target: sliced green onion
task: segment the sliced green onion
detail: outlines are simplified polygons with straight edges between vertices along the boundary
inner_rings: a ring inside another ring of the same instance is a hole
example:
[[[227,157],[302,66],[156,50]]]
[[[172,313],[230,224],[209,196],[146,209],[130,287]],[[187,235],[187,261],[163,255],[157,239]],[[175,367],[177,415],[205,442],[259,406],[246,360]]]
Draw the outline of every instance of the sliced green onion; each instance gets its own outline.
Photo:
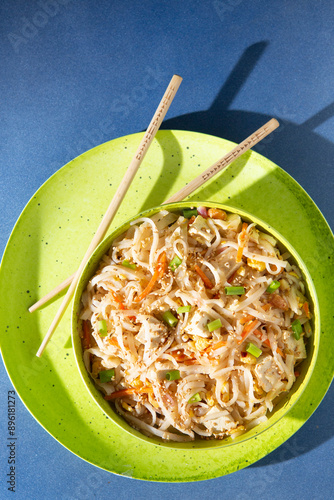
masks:
[[[193,403],[200,402],[202,398],[201,397],[199,393],[198,392],[194,394],[188,401],[188,403]]]
[[[193,215],[196,216],[198,215],[198,213],[196,208],[190,209],[184,209],[183,212],[183,216],[188,219],[190,219]]]
[[[178,319],[170,312],[172,311],[165,311],[162,316],[164,321],[170,326],[173,327],[178,323]]]
[[[165,378],[169,381],[177,380],[180,379],[180,374],[179,370],[173,370],[171,371],[170,371],[165,374]]]
[[[180,306],[177,310],[177,312],[178,314],[190,312],[191,310],[191,305],[186,305],[188,306]]]
[[[266,290],[267,293],[272,293],[280,287],[280,282],[276,280],[273,280]]]
[[[99,378],[102,383],[105,383],[111,381],[111,379],[115,377],[115,370],[113,367],[112,369],[106,370],[99,372]]]
[[[298,340],[300,339],[300,335],[303,331],[302,325],[298,319],[297,319],[291,324],[292,328],[295,339]]]
[[[136,264],[133,263],[132,265],[129,260],[124,260],[122,263],[123,266],[134,270],[135,268],[136,270]]]
[[[169,264],[169,267],[173,270],[171,271],[175,271],[178,266],[182,263],[182,261],[176,254]]]
[[[234,287],[232,286],[228,287],[225,287],[225,291],[226,295],[241,295],[245,294],[245,288],[241,286],[236,286]]]
[[[105,319],[98,321],[98,331],[101,337],[102,336],[106,336],[108,333],[107,328],[107,324]]]
[[[251,342],[247,344],[246,351],[250,354],[251,354],[257,358],[262,354],[262,350],[252,343]]]
[[[222,327],[222,324],[220,319],[219,318],[207,324],[207,327],[209,330],[211,332],[217,329]]]

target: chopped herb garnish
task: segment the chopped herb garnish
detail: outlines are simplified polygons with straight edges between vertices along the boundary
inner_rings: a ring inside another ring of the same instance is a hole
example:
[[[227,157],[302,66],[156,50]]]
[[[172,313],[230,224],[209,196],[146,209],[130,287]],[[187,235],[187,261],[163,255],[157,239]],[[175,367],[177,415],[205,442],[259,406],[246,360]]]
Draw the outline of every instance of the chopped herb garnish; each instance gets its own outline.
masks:
[[[176,254],[169,264],[169,267],[173,270],[171,271],[175,271],[177,267],[179,267],[182,262],[182,261]]]
[[[197,209],[195,208],[192,209],[188,208],[190,209],[184,209],[183,212],[183,216],[188,219],[189,219],[193,216],[197,216],[198,214]]]
[[[129,260],[124,260],[122,263],[123,266],[134,270],[136,269],[136,264],[133,263],[132,265]]]
[[[170,312],[172,311],[165,311],[162,316],[164,321],[170,326],[173,327],[175,327],[178,322],[178,319]]]
[[[190,312],[191,310],[191,305],[186,305],[188,306],[180,306],[177,310],[177,312],[178,314]]]
[[[202,398],[201,397],[199,393],[198,392],[194,394],[188,401],[189,404],[193,403],[200,402]]]
[[[268,293],[272,293],[280,287],[280,282],[276,280],[273,280],[269,286],[268,287],[266,291]]]
[[[169,381],[172,381],[180,379],[180,374],[179,370],[171,370],[165,374],[165,378]]]
[[[220,319],[219,318],[207,324],[207,326],[210,332],[211,332],[217,329],[222,327],[222,324]]]
[[[291,324],[292,328],[295,339],[298,340],[300,339],[300,335],[303,331],[302,325],[298,319],[297,319]]]
[[[247,344],[246,351],[250,354],[251,354],[257,358],[262,354],[262,350],[252,343],[251,342]]]
[[[112,369],[106,370],[99,372],[99,378],[102,383],[105,383],[111,381],[111,379],[115,377],[115,370],[113,367]]]
[[[234,287],[232,286],[228,287],[225,287],[225,291],[226,295],[241,295],[245,294],[245,288],[241,286],[236,286]]]
[[[108,333],[107,328],[107,324],[105,319],[98,321],[98,331],[101,337],[102,336],[106,336]]]

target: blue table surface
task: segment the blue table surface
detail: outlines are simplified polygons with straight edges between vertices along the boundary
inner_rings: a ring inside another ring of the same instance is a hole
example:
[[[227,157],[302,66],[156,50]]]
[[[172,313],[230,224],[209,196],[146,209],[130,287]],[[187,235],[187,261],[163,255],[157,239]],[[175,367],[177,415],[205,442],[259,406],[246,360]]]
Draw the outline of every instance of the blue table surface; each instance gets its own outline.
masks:
[[[0,249],[2,253],[16,220],[27,202],[40,185],[69,160],[100,143],[145,129],[172,74],[180,74],[184,79],[162,127],[197,131],[212,134],[239,142],[274,115],[282,126],[272,140],[255,149],[278,164],[301,184],[322,211],[330,226],[334,228],[334,90],[334,34],[333,27],[334,3],[330,0],[294,2],[290,0],[231,0],[213,1],[199,0],[139,1],[40,0],[36,1],[2,0],[0,20],[1,31],[0,116],[1,193],[0,204]],[[252,466],[224,477],[197,483],[182,484],[150,483],[117,476],[92,466],[65,449],[36,422],[17,397],[17,419],[18,439],[16,499],[28,499],[143,498],[179,499],[222,498],[239,500],[296,498],[311,499],[332,499],[334,389],[333,385],[316,411],[298,432],[278,449]],[[3,434],[7,420],[7,394],[13,387],[2,363],[0,363],[0,499],[12,498],[6,483],[8,451]]]

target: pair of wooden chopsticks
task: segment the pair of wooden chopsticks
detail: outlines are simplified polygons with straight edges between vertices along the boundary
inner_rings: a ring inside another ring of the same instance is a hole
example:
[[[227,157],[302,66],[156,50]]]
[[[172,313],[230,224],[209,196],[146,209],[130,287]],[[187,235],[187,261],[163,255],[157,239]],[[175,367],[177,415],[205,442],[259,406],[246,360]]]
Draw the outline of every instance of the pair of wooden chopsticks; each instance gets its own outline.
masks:
[[[169,108],[182,81],[180,76],[174,75],[171,80],[162,99],[124,176],[91,243],[88,248],[77,271],[70,277],[62,283],[31,307],[28,311],[32,312],[52,298],[69,285],[69,288],[50,326],[48,331],[39,348],[36,355],[41,356],[47,344],[58,325],[72,297],[82,271],[94,250],[103,239],[132,181]],[[192,181],[177,193],[167,200],[165,203],[180,201],[190,194],[237,158],[256,144],[279,126],[278,120],[272,119],[264,125],[222,158]]]

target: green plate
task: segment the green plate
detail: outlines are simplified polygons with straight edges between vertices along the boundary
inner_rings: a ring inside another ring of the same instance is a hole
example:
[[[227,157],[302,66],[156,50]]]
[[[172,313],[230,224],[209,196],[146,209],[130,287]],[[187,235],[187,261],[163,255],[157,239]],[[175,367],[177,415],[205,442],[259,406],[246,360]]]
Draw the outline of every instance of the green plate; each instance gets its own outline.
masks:
[[[206,449],[172,449],[152,444],[131,436],[104,415],[86,390],[76,366],[71,345],[71,312],[69,307],[42,358],[36,358],[35,354],[61,302],[60,296],[42,310],[29,314],[28,307],[76,270],[142,137],[141,133],[117,139],[94,148],[67,164],[47,181],[30,200],[16,224],[4,254],[0,272],[0,320],[1,350],[8,373],[21,399],[40,424],[63,445],[88,462],[115,473],[140,479],[158,481],[194,481],[222,476],[249,465],[272,451],[297,431],[313,412],[325,394],[333,375],[333,351],[332,332],[334,325],[332,310],[334,282],[334,242],[332,233],[317,207],[299,185],[279,167],[255,152],[248,152],[192,196],[192,200],[209,200],[245,210],[264,220],[280,232],[297,251],[306,265],[313,281],[320,305],[321,333],[317,362],[305,391],[286,416],[253,439],[224,448]],[[111,227],[110,231],[138,212],[160,204],[188,182],[234,147],[232,143],[219,138],[191,132],[177,131],[159,131]]]

